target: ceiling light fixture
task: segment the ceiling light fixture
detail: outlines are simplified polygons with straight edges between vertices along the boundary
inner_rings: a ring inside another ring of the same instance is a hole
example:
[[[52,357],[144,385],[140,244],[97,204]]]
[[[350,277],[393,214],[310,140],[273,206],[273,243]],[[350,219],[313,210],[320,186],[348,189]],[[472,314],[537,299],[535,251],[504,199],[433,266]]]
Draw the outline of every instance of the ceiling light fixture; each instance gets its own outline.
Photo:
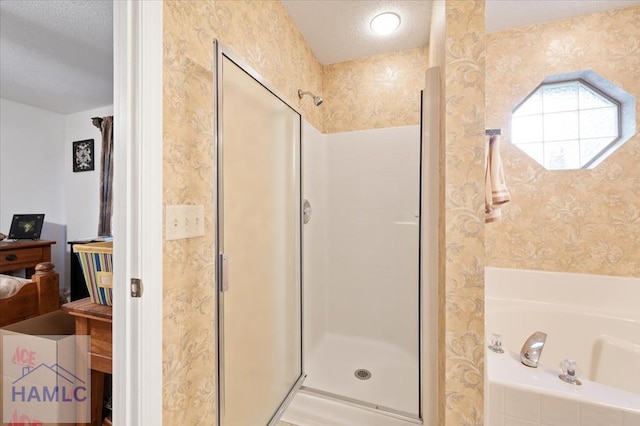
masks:
[[[399,27],[400,23],[400,18],[397,14],[390,12],[386,12],[378,15],[374,17],[371,21],[370,26],[372,30],[378,34],[382,35],[386,35],[391,33]]]

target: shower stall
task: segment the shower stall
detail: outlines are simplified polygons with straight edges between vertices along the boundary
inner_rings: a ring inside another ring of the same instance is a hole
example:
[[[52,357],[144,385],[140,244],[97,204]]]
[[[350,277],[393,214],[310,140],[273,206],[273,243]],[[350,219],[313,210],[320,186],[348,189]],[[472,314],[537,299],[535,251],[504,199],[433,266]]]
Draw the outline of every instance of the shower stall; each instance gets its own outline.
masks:
[[[383,426],[421,422],[420,310],[420,206],[421,158],[420,125],[324,135],[302,120],[300,113],[269,88],[262,78],[216,42],[215,119],[216,163],[216,213],[217,353],[218,425],[223,426],[276,426],[282,417],[300,426],[321,424]],[[327,403],[354,410],[349,413],[325,409]],[[310,95],[318,107],[323,98],[301,91],[299,96]]]
[[[323,134],[304,121],[302,137],[302,158],[303,196],[311,208],[303,226],[304,350],[304,367],[307,377],[303,385],[304,396],[295,398],[284,419],[303,425],[314,404],[298,404],[298,399],[322,398],[410,421],[420,420],[420,290],[419,267],[420,245],[420,126],[412,126],[327,134]],[[327,410],[319,407],[315,419]],[[381,424],[391,424],[387,416]]]

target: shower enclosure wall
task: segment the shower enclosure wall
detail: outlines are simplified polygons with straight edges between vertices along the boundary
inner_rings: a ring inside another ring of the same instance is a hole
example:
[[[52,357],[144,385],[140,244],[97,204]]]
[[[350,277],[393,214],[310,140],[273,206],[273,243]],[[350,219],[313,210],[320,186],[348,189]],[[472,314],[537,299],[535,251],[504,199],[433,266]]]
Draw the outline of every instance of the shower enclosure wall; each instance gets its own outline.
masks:
[[[359,131],[324,135],[305,122],[303,126],[303,197],[309,201],[312,210],[310,221],[303,226],[304,352],[306,379],[304,389],[314,394],[409,419],[418,419],[420,415],[419,315],[420,311],[419,268],[420,128],[416,126]]]

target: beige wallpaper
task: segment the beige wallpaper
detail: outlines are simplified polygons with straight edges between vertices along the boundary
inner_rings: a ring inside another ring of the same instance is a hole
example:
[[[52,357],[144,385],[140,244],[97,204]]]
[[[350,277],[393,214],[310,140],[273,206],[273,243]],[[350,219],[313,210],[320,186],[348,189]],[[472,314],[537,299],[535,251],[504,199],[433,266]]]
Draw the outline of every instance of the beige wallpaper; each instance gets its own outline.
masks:
[[[332,133],[368,129],[414,125],[420,123],[420,90],[424,88],[425,72],[428,62],[428,48],[416,48],[409,50],[379,55],[323,67],[323,94],[325,101],[322,106],[324,120],[324,133]]]
[[[164,423],[168,425],[189,424],[215,424],[214,291],[213,234],[212,40],[216,37],[242,57],[291,102],[300,106],[305,116],[316,128],[331,132],[415,124],[419,122],[419,90],[423,85],[424,74],[418,71],[426,66],[427,49],[417,49],[321,68],[278,1],[166,1],[164,8],[164,204],[205,204],[206,236],[199,239],[164,242],[164,310],[163,337]],[[442,177],[446,183],[442,193],[441,308],[443,341],[440,416],[444,425],[481,425],[483,412],[483,347],[484,236],[482,183],[484,155],[484,0],[446,1],[445,102]],[[317,109],[308,98],[297,100],[297,88],[310,90],[324,97],[325,103]]]
[[[445,5],[444,88],[444,129],[440,149],[441,162],[440,181],[444,183],[441,201],[441,226],[439,286],[441,341],[445,344],[440,346],[440,424],[450,426],[483,426],[484,350],[484,197],[484,160],[485,150],[484,137],[485,115],[484,107],[485,85],[485,0],[446,1]]]
[[[640,136],[636,135],[593,170],[548,171],[514,146],[509,143],[510,111],[548,75],[591,69],[636,97],[637,126],[640,130],[640,7],[626,9],[520,28],[489,35],[487,42],[486,97],[487,127],[503,128],[502,156],[512,201],[503,207],[503,220],[486,226],[487,264],[491,266],[528,269],[640,277],[640,153]]]
[[[300,106],[306,118],[317,128],[322,128],[321,110],[315,107],[309,98],[300,101],[297,96],[298,87],[321,93],[322,79],[321,68],[279,1],[165,1],[164,13],[164,204],[204,204],[206,217],[205,238],[165,241],[164,246],[163,398],[164,425],[215,425],[215,338],[213,326],[215,297],[214,289],[213,166],[212,89],[213,39],[218,38],[257,71],[291,103]]]

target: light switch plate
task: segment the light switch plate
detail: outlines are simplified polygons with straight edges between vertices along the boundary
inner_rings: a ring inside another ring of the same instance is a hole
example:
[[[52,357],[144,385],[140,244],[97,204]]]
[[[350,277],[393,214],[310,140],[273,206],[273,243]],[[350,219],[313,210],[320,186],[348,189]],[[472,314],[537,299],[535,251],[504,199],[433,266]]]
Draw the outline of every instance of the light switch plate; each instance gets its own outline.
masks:
[[[166,218],[165,223],[165,240],[173,240],[197,237],[204,236],[204,205],[167,205],[165,214]]]

